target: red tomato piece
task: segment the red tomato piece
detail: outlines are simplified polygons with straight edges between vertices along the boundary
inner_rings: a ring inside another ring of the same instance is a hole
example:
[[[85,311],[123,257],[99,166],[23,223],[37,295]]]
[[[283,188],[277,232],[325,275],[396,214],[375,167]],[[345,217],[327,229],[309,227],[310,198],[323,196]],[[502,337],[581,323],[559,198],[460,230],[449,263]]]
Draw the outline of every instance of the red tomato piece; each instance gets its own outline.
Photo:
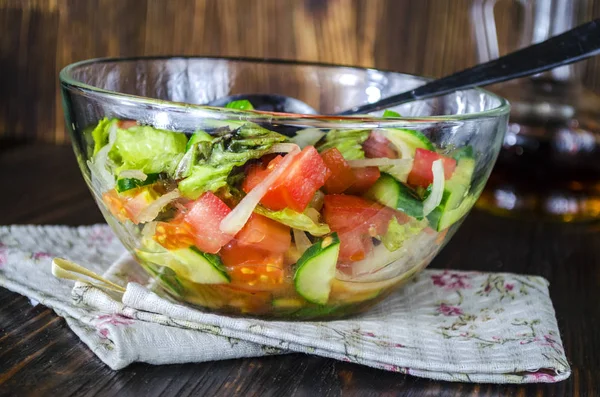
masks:
[[[191,226],[195,237],[195,243],[196,247],[204,252],[211,253],[217,253],[221,247],[230,241],[233,236],[222,232],[220,229],[220,223],[232,210],[220,199],[211,192],[206,192],[201,197],[196,200],[186,204],[187,212],[184,216],[185,222]]]
[[[287,208],[300,212],[304,211],[317,190],[323,186],[331,173],[314,147],[308,146],[297,155],[289,166],[270,188],[261,201],[263,205],[272,210],[280,210]],[[243,189],[247,193],[265,178],[282,160],[282,156],[278,156],[265,168],[250,167],[247,177],[243,184]]]
[[[442,159],[445,179],[449,179],[452,175],[456,167],[456,160],[444,156],[435,152],[419,148],[416,151],[412,169],[408,176],[408,185],[427,187],[433,182],[433,177],[432,166],[433,162],[439,159]]]
[[[363,149],[367,158],[389,158],[393,159],[398,157],[396,152],[390,147],[390,141],[384,136],[376,132],[371,132],[368,139],[363,143]]]
[[[331,148],[322,153],[321,156],[325,164],[331,172],[330,176],[326,181],[324,187],[327,192],[331,194],[343,193],[348,188],[356,182],[356,178],[352,169],[341,153],[337,148]]]
[[[340,245],[339,260],[343,262],[352,262],[362,260],[366,257],[367,254],[371,252],[374,246],[371,237],[365,234],[362,234],[358,231],[347,231],[349,232],[339,233],[338,236],[340,240]]]
[[[256,290],[261,291],[278,289],[284,287],[284,271],[283,264],[284,254],[267,251],[251,246],[242,246],[236,241],[232,241],[226,245],[221,249],[220,256],[231,278],[231,286],[251,290]]]
[[[259,214],[252,214],[245,226],[238,233],[235,237],[238,244],[243,247],[249,246],[267,251],[279,253],[287,252],[291,244],[291,236],[289,227]]]
[[[143,187],[137,189],[131,190],[124,193],[119,193],[114,189],[104,193],[102,197],[104,202],[110,211],[119,221],[123,222],[129,220],[138,225],[138,218],[142,211],[150,205],[159,195],[152,187]]]
[[[323,218],[332,230],[337,232],[341,242],[340,261],[357,261],[365,258],[373,247],[371,237],[382,235],[386,232],[390,221],[396,212],[389,208],[357,196],[345,195],[325,195],[324,202]]]
[[[365,193],[377,180],[380,176],[380,171],[378,167],[365,167],[361,168],[353,168],[352,170],[354,174],[355,183],[346,190],[346,193],[355,194],[359,195]]]

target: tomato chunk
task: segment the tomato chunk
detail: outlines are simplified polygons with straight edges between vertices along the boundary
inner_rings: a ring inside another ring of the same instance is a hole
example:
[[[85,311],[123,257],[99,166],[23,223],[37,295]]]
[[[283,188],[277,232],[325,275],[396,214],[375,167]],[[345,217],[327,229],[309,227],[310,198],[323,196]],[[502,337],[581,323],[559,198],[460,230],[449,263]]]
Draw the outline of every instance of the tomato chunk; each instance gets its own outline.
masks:
[[[375,132],[371,132],[368,139],[363,143],[363,149],[367,158],[398,158],[397,153],[390,147],[390,141],[386,137],[379,133]]]
[[[331,194],[342,193],[357,181],[352,169],[341,153],[337,148],[331,148],[322,153],[321,156],[327,168],[331,171],[331,175],[326,181],[324,187],[327,192]]]
[[[252,247],[272,252],[281,253],[287,252],[291,244],[291,236],[289,227],[259,214],[252,214],[245,226],[238,233],[235,237],[239,245],[243,247]]]
[[[221,258],[231,278],[231,286],[251,290],[263,291],[268,290],[275,290],[283,287],[284,275],[283,261],[284,257],[284,253],[277,253],[260,249],[253,246],[242,246],[236,241],[232,241],[223,247],[220,253]]]
[[[340,251],[340,261],[357,261],[365,258],[373,248],[371,237],[380,236],[386,232],[390,221],[395,211],[379,204],[360,197],[341,194],[343,195],[325,195],[323,214],[325,222],[329,225],[332,230],[338,232],[341,244]]]
[[[191,226],[194,235],[194,239],[196,247],[204,252],[211,253],[217,253],[221,247],[230,241],[233,236],[222,232],[220,229],[220,223],[232,210],[221,200],[211,192],[206,192],[201,197],[196,200],[186,204],[187,212],[184,216],[184,221]]]
[[[331,172],[326,166],[321,157],[313,146],[307,146],[297,155],[289,166],[270,188],[261,201],[263,205],[272,210],[281,210],[287,207],[299,212],[303,212],[318,189],[324,185]],[[265,167],[259,165],[251,166],[242,187],[246,194],[271,173],[282,160],[282,156],[278,156]]]
[[[456,167],[456,160],[444,156],[435,152],[419,148],[416,151],[412,169],[408,176],[408,185],[427,187],[433,182],[433,177],[432,166],[433,162],[439,159],[442,159],[445,179],[449,179],[452,175]]]
[[[102,196],[104,204],[105,203],[109,210],[119,221],[124,222],[129,220],[136,224],[139,224],[139,215],[154,201],[159,197],[158,193],[150,186],[144,187],[128,191],[124,193],[118,193],[115,189],[105,192]]]
[[[363,167],[361,168],[353,168],[352,170],[354,175],[355,181],[346,191],[347,193],[360,195],[366,192],[377,180],[380,176],[380,171],[378,167]]]

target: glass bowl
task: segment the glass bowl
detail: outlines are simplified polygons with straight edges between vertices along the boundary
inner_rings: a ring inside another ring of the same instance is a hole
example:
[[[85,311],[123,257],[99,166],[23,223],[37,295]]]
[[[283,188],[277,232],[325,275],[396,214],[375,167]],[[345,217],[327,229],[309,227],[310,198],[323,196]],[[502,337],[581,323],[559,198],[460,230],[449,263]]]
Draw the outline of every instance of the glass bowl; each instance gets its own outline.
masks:
[[[404,74],[344,66],[278,61],[193,57],[156,57],[88,60],[67,66],[60,74],[66,124],[84,178],[109,225],[142,266],[168,293],[182,302],[223,313],[288,319],[335,318],[367,310],[428,265],[457,229],[480,194],[497,157],[507,124],[509,105],[504,99],[479,89],[461,91],[435,99],[410,103],[383,112],[353,117],[338,117],[254,111],[238,101],[229,108],[215,108],[202,105],[229,94],[262,93],[286,95],[303,101],[325,116],[422,85],[428,79]]]

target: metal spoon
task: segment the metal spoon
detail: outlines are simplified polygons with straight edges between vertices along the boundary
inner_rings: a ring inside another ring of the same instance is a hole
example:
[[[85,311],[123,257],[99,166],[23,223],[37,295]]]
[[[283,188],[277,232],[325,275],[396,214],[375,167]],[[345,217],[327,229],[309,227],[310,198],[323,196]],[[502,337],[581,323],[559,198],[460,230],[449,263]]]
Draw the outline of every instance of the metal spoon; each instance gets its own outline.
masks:
[[[443,95],[459,90],[498,83],[535,74],[561,66],[577,62],[600,53],[600,19],[596,19],[540,43],[522,49],[485,63],[464,70],[431,82],[410,91],[388,97],[372,103],[355,107],[335,114],[342,116],[368,113],[396,106],[410,101],[426,99]],[[225,97],[209,102],[208,106],[223,106],[233,100],[246,99],[250,101],[257,110],[274,111],[303,114],[318,114],[315,110],[300,100],[282,95],[258,94],[240,94]]]

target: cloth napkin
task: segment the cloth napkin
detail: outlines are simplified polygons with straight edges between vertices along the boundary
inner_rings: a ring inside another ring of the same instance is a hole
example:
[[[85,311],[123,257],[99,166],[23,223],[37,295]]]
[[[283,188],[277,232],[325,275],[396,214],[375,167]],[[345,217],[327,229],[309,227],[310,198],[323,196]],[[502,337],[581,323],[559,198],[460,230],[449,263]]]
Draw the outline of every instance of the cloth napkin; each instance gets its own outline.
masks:
[[[237,318],[203,312],[177,303],[166,296],[146,276],[105,224],[90,227],[36,226],[0,226],[0,285],[53,309],[100,359],[115,371],[137,361],[155,364],[195,362],[296,352],[318,355],[411,375],[449,381],[507,383],[556,382],[569,378],[570,369],[562,346],[546,280],[536,276],[439,270],[425,270],[403,288],[365,314],[344,320],[313,322],[268,321],[249,318]],[[51,273],[51,260],[58,256],[76,262],[118,284],[126,286],[125,294],[115,294],[87,284],[55,279]]]

